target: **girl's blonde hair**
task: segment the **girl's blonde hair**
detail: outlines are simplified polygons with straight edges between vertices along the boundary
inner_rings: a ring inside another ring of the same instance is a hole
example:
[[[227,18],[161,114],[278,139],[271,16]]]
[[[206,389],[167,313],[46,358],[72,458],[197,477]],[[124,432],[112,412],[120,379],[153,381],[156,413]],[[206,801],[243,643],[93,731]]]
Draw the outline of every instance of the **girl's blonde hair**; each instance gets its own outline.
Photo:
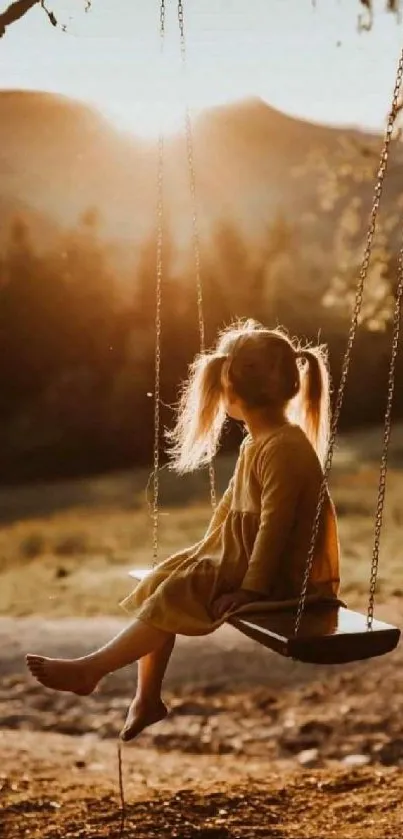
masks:
[[[326,349],[322,346],[302,347],[299,342],[290,339],[280,328],[271,331],[252,319],[230,325],[220,334],[215,349],[211,352],[198,355],[190,367],[190,375],[183,387],[179,403],[176,425],[167,435],[171,442],[171,466],[179,473],[189,472],[209,462],[216,453],[226,416],[223,398],[224,386],[228,387],[249,409],[283,408],[288,419],[302,427],[315,449],[322,463],[327,449],[330,417],[329,380]]]

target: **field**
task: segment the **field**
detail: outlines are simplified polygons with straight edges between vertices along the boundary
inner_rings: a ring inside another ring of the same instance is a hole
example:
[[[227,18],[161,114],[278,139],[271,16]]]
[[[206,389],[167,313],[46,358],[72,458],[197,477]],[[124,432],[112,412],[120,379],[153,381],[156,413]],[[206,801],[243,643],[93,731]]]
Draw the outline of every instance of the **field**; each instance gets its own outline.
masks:
[[[284,839],[322,838],[387,839],[401,835],[403,823],[403,691],[401,646],[392,654],[382,659],[335,668],[311,667],[284,660],[262,649],[227,625],[209,638],[179,640],[168,674],[165,693],[171,708],[170,717],[123,750],[127,836],[231,839],[265,837]],[[24,669],[23,655],[27,650],[53,654],[80,654],[104,641],[127,621],[117,602],[130,590],[129,569],[147,564],[151,551],[151,525],[144,492],[148,474],[133,472],[53,485],[1,489],[0,580],[0,701],[2,714],[0,784],[0,812],[4,838],[69,839],[119,836],[119,795],[116,742],[135,683],[134,667],[106,679],[94,695],[85,699],[49,692],[33,682]],[[372,430],[340,440],[331,484],[338,511],[343,557],[343,595],[353,608],[366,609],[381,430]],[[393,435],[377,599],[377,616],[403,624],[403,564],[401,560],[403,513],[403,427],[397,427]],[[161,557],[199,538],[209,517],[207,480],[204,475],[182,481],[162,473]],[[218,463],[219,488],[226,484],[233,464],[230,458]]]

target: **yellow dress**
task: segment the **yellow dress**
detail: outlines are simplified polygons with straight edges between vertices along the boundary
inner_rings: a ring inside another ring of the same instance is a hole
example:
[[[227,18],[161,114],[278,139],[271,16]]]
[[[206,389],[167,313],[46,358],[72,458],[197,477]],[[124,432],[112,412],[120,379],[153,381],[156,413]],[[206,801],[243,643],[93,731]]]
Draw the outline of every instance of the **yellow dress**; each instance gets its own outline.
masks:
[[[211,618],[211,603],[221,595],[241,588],[262,595],[262,609],[277,609],[298,602],[309,548],[318,495],[322,480],[322,470],[315,452],[300,426],[285,424],[257,442],[247,435],[241,446],[234,474],[213,516],[204,538],[196,544],[168,558],[149,574],[119,605],[133,616],[167,632],[191,636],[211,633],[224,621]],[[321,516],[320,527],[307,593],[307,600],[337,600],[339,585],[339,548],[336,519],[333,503],[327,493]]]

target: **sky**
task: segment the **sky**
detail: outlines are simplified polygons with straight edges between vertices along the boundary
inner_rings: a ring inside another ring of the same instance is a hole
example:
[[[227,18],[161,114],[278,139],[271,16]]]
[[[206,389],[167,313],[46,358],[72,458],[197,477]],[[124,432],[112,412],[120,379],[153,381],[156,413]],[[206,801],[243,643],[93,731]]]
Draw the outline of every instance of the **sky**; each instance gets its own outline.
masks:
[[[0,75],[2,88],[35,89],[61,93],[94,104],[119,126],[141,136],[151,137],[157,134],[161,125],[166,132],[177,130],[183,123],[184,102],[188,100],[194,110],[256,95],[286,113],[317,122],[338,125],[352,125],[377,130],[381,129],[390,104],[398,58],[403,45],[403,24],[383,12],[386,0],[375,0],[375,24],[371,32],[357,33],[357,19],[361,8],[357,0],[225,0],[184,0],[187,50],[187,65],[185,75],[181,61],[175,0],[167,0],[165,46],[161,56],[159,30],[159,0],[93,0],[90,12],[85,14],[85,0],[47,0],[47,5],[68,28],[67,34],[53,29],[39,6],[9,28],[0,43]],[[0,0],[0,10],[7,8],[8,0]]]

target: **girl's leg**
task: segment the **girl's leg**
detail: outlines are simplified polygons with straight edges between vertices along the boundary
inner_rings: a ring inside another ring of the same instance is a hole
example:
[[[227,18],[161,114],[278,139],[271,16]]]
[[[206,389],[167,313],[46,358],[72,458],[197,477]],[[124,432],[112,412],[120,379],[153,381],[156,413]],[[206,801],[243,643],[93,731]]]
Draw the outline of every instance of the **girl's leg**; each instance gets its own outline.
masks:
[[[175,636],[173,635],[166,640],[164,645],[140,659],[138,663],[138,680],[136,694],[130,706],[125,724],[121,733],[122,740],[128,741],[138,736],[144,728],[165,718],[168,712],[166,707],[161,698],[162,682],[175,644]]]
[[[88,695],[93,691],[100,680],[109,673],[118,670],[160,648],[171,638],[172,634],[155,628],[139,620],[136,620],[103,647],[88,655],[74,659],[55,659],[32,655],[26,655],[27,665],[36,679],[46,686],[57,690],[68,691],[81,695]]]

